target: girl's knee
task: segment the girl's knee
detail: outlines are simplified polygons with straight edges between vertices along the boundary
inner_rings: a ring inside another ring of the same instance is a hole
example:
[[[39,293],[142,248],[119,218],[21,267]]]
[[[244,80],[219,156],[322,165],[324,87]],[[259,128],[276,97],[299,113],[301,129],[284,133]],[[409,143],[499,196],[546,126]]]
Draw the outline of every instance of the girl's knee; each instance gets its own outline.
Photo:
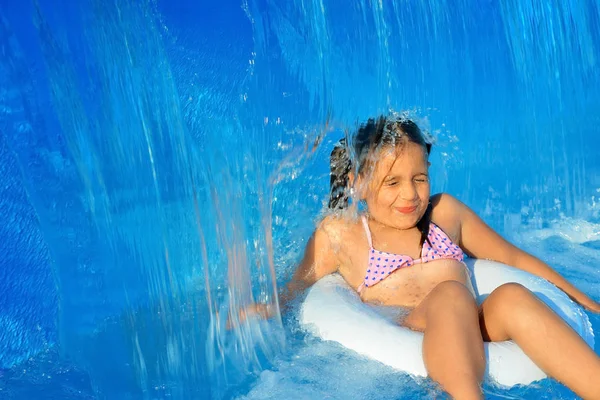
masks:
[[[530,301],[539,301],[533,293],[523,285],[514,282],[504,284],[495,289],[489,296],[486,303],[493,308],[496,312],[500,311],[504,311],[510,314],[513,314],[524,307],[526,308],[533,303]]]
[[[510,282],[512,283],[507,283],[500,286],[493,291],[490,296],[504,303],[519,304],[523,301],[531,298],[534,296],[532,292],[524,286],[518,283]]]
[[[437,285],[427,296],[423,304],[420,305],[404,320],[403,325],[414,330],[424,331],[429,324],[434,321],[446,320],[449,317],[463,321],[474,320],[477,324],[478,307],[471,293],[467,287],[461,283],[456,281],[446,281]]]
[[[471,291],[463,284],[457,281],[445,281],[440,283],[431,291],[430,295],[434,304],[434,307],[438,308],[459,307],[467,307],[475,310],[477,309],[477,305]]]
[[[538,299],[536,295],[528,289],[522,285],[517,283],[507,283],[495,289],[483,303],[480,323],[485,340],[495,341],[511,339],[515,331],[520,331],[536,329],[535,327],[539,320],[539,305],[543,305],[542,301]]]

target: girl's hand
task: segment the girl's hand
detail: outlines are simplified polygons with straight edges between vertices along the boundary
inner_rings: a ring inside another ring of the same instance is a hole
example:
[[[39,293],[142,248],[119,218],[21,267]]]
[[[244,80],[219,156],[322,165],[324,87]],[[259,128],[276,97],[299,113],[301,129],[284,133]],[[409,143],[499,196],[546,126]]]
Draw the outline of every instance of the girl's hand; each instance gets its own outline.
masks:
[[[570,299],[588,311],[596,313],[600,313],[600,303],[597,302],[589,297],[585,294],[580,292],[578,299],[574,296],[567,293]]]
[[[592,299],[582,292],[576,293],[580,296],[576,297],[566,292],[565,293],[570,299],[584,308],[588,311],[595,313],[600,314],[600,303]]]
[[[595,313],[599,313],[600,315],[600,303],[597,302],[593,300],[589,300],[591,301],[585,304],[580,304],[587,310]]]
[[[248,317],[258,316],[264,319],[269,319],[275,315],[275,307],[270,304],[258,303],[253,303],[244,309],[240,311],[240,322],[245,321]]]
[[[258,303],[253,303],[241,310],[239,312],[238,316],[240,324],[244,323],[247,319],[256,316],[258,316],[263,319],[268,319],[275,316],[275,307],[271,304]],[[226,329],[229,330],[233,327],[232,317],[230,315],[227,320]]]

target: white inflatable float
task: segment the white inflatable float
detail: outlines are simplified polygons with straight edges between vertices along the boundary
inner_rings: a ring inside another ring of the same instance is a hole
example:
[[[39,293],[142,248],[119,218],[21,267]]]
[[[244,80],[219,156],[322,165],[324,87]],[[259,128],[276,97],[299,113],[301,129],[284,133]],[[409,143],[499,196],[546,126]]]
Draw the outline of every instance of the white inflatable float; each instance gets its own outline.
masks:
[[[381,313],[374,307],[362,302],[355,290],[349,287],[340,275],[331,275],[320,280],[309,291],[301,307],[300,314],[300,322],[305,329],[324,340],[334,341],[360,354],[412,375],[427,376],[422,356],[422,346],[423,334],[400,326]],[[561,291],[546,281],[525,272],[496,262],[481,260],[468,260],[467,264],[473,274],[473,283],[479,304],[496,288],[504,283],[513,282],[519,283],[527,287],[571,325],[590,346],[594,347],[594,335],[587,315]],[[514,342],[485,343],[488,375],[500,385],[511,386],[518,384],[527,384],[547,377],[522,351]]]

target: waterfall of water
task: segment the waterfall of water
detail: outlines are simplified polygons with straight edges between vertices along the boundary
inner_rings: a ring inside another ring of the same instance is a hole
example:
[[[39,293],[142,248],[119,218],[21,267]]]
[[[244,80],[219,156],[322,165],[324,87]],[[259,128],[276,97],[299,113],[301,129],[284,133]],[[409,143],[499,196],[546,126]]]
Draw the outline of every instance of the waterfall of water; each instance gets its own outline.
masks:
[[[0,127],[7,156],[17,161],[22,179],[3,178],[27,193],[32,209],[27,231],[39,239],[33,245],[40,259],[34,272],[52,306],[33,306],[40,321],[50,321],[58,311],[58,328],[43,324],[47,336],[35,334],[34,322],[20,323],[18,315],[5,318],[13,334],[9,365],[40,349],[57,334],[61,352],[85,367],[102,397],[170,395],[180,398],[188,396],[230,396],[244,379],[261,372],[284,349],[284,325],[279,315],[269,321],[238,318],[247,305],[257,302],[276,302],[278,286],[287,279],[326,200],[328,177],[327,155],[332,143],[366,118],[393,110],[409,110],[436,139],[432,161],[434,189],[449,191],[471,205],[501,232],[522,226],[540,226],[561,215],[598,219],[597,197],[600,163],[597,153],[600,100],[600,8],[596,1],[451,1],[231,0],[220,2],[88,0],[75,5],[41,0],[9,8],[4,0],[0,28]],[[51,270],[57,285],[51,288]]]

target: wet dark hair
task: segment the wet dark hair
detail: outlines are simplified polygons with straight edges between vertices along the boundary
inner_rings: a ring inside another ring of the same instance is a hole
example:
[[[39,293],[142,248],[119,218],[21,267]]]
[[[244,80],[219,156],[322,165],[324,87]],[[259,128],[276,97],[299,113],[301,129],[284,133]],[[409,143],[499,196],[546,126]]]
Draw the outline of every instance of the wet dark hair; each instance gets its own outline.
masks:
[[[353,136],[341,139],[335,146],[330,157],[330,189],[329,208],[333,210],[341,210],[348,207],[349,199],[349,174],[353,169],[359,174],[363,173],[370,155],[376,149],[387,146],[393,146],[407,141],[423,146],[428,157],[431,151],[431,143],[427,141],[419,127],[412,120],[402,117],[389,117],[381,116],[376,119],[371,118],[366,123],[362,124]],[[431,208],[430,204],[417,226],[422,234],[422,244],[428,236]]]

